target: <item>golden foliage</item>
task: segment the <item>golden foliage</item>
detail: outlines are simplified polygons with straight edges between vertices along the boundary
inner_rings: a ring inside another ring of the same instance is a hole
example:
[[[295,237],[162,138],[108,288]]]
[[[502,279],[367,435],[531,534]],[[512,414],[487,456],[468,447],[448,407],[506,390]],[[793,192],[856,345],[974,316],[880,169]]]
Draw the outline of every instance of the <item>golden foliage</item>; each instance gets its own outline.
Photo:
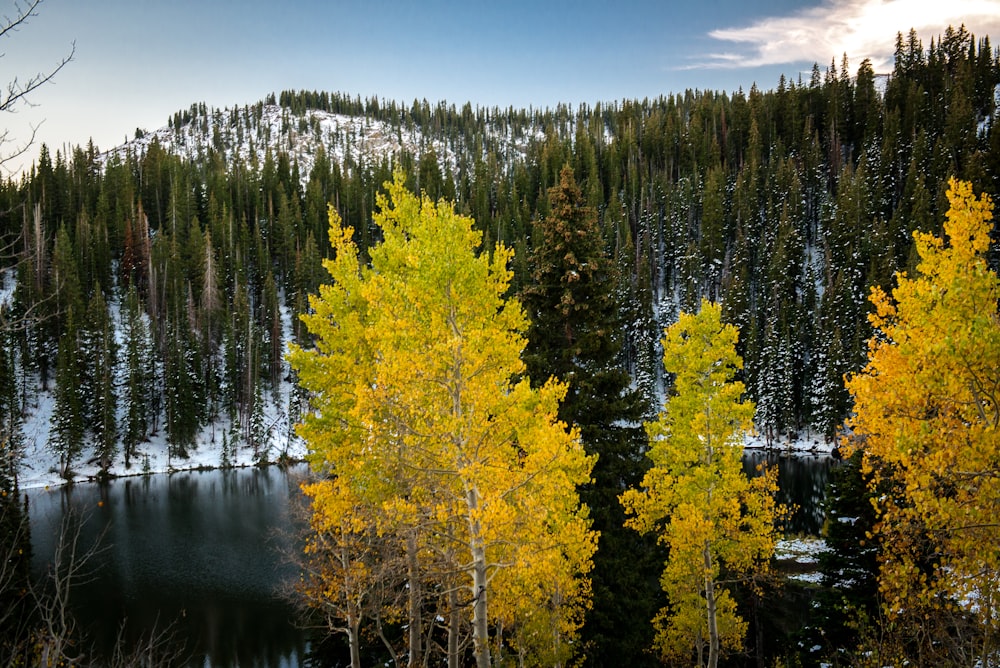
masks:
[[[734,326],[721,323],[721,306],[704,300],[698,314],[681,313],[678,322],[667,329],[663,342],[665,370],[675,376],[674,391],[657,420],[646,425],[651,441],[649,455],[653,463],[640,489],[627,490],[620,498],[630,517],[628,525],[642,532],[658,531],[660,541],[669,547],[669,557],[660,581],[670,603],[654,621],[658,630],[655,646],[665,658],[687,661],[708,649],[708,664],[714,665],[722,648],[740,649],[747,626],[737,615],[734,601],[721,582],[723,571],[727,578],[764,572],[774,549],[776,472],[772,470],[749,480],[742,470],[743,437],[752,428],[753,404],[742,400],[744,385],[732,379],[743,362],[734,349],[739,334]]]
[[[555,417],[566,386],[552,381],[535,390],[522,378],[525,316],[518,301],[506,298],[512,252],[501,245],[489,253],[476,254],[482,239],[470,218],[456,214],[451,205],[410,194],[397,173],[374,218],[385,240],[370,250],[371,265],[361,264],[351,228],[343,227],[335,211],[330,211],[330,236],[335,255],[325,263],[333,281],[311,299],[312,313],[302,318],[317,341],[314,349],[293,348],[288,357],[311,396],[312,409],[298,430],[310,447],[312,465],[333,481],[306,488],[322,528],[348,535],[374,527],[379,535],[419,541],[420,561],[447,560],[425,570],[466,575],[462,600],[468,601],[477,640],[477,658],[485,654],[485,623],[501,623],[516,634],[530,628],[535,648],[571,647],[590,597],[587,575],[597,542],[575,488],[588,481],[594,459],[585,455],[577,435]],[[544,640],[534,620],[543,615],[549,620]]]
[[[943,227],[947,241],[927,233],[914,233],[919,260],[916,276],[897,275],[898,284],[890,296],[876,286],[871,293],[875,335],[870,341],[867,367],[846,380],[854,401],[854,412],[844,444],[863,448],[874,489],[890,490],[874,499],[880,518],[878,530],[885,545],[880,584],[890,615],[922,608],[978,611],[985,651],[996,647],[996,607],[1000,590],[1000,431],[1000,332],[998,276],[987,265],[993,207],[989,196],[975,197],[970,184],[952,179],[947,194],[951,206]]]

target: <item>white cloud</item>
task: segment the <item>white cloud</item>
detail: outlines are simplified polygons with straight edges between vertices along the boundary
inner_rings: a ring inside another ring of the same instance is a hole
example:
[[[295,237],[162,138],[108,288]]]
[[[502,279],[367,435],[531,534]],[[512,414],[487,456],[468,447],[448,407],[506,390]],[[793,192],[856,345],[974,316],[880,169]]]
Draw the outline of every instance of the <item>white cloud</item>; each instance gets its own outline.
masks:
[[[799,63],[826,65],[834,58],[839,66],[841,55],[846,54],[853,65],[869,57],[876,72],[886,72],[892,68],[895,37],[898,31],[906,35],[913,27],[928,48],[930,39],[940,37],[949,25],[956,27],[963,25],[978,38],[987,35],[1000,36],[1000,0],[826,0],[821,5],[801,10],[791,15],[764,18],[747,26],[713,30],[709,37],[736,45],[734,49],[707,55],[694,68],[740,68]]]

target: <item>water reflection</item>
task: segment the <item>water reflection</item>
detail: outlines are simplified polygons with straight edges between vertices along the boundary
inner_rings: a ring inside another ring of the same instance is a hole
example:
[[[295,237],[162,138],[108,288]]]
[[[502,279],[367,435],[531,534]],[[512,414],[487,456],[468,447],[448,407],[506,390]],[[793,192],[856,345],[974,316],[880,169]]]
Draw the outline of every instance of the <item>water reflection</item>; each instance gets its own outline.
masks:
[[[192,665],[233,666],[296,666],[303,663],[307,649],[306,633],[294,625],[294,611],[281,595],[282,584],[296,578],[296,571],[281,555],[296,549],[288,530],[292,525],[291,501],[297,494],[297,476],[306,473],[303,466],[289,475],[274,467],[265,470],[249,469],[231,471],[189,472],[118,480],[105,484],[82,484],[46,491],[32,489],[30,510],[35,570],[45,568],[53,553],[61,519],[71,508],[85,517],[81,529],[81,550],[94,545],[103,533],[104,550],[97,559],[93,578],[77,587],[73,595],[74,609],[100,653],[111,653],[123,623],[125,640],[132,643],[152,629],[174,624],[175,633],[186,642]],[[779,501],[797,506],[788,527],[792,531],[818,535],[823,523],[822,501],[833,460],[829,457],[784,457],[746,450],[743,467],[749,472],[765,461],[778,467]]]
[[[35,568],[42,569],[52,556],[61,518],[71,508],[82,516],[80,548],[90,548],[103,535],[104,550],[97,555],[93,577],[73,591],[73,608],[100,653],[112,651],[120,628],[125,623],[125,638],[132,641],[152,629],[174,624],[174,632],[186,641],[192,665],[293,666],[301,664],[306,644],[304,633],[294,625],[294,611],[282,596],[282,586],[297,575],[282,555],[292,550],[290,500],[298,491],[294,478],[275,468],[179,473],[118,480],[105,484],[79,484],[49,491],[36,490],[29,496]]]
[[[824,521],[824,513],[822,503],[825,498],[830,471],[837,463],[833,458],[827,455],[798,454],[794,456],[784,456],[757,450],[745,450],[743,461],[744,469],[748,474],[755,471],[761,463],[778,467],[778,493],[777,498],[779,502],[794,507],[786,526],[787,532],[819,535]]]

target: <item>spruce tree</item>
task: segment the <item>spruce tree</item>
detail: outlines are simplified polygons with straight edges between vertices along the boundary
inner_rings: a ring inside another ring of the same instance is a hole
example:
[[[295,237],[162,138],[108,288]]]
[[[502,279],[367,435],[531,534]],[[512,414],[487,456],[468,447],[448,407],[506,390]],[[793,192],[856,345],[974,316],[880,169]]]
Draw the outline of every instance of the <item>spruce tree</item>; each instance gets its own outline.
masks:
[[[149,367],[153,349],[148,326],[134,285],[130,285],[125,297],[123,333],[125,374],[122,399],[124,403],[124,422],[121,433],[125,467],[129,468],[136,453],[136,446],[147,439],[152,409],[151,409],[154,374]]]
[[[115,367],[118,351],[114,329],[104,297],[99,285],[95,285],[92,297],[87,307],[85,329],[83,333],[83,375],[81,384],[84,390],[85,414],[90,430],[101,471],[106,473],[116,453],[118,432],[117,417],[117,394],[115,386]]]
[[[873,532],[877,519],[872,499],[876,492],[870,488],[871,476],[861,472],[862,452],[858,450],[840,466],[833,469],[823,506],[826,514],[825,550],[818,555],[823,587],[816,598],[817,620],[805,631],[812,641],[811,646],[825,656],[819,657],[836,665],[851,665],[859,658],[852,654],[861,643],[863,633],[871,631],[878,622],[880,599],[878,592],[878,558],[880,542]]]
[[[60,475],[68,478],[71,474],[71,467],[82,450],[85,427],[84,405],[80,380],[82,374],[78,336],[78,328],[71,314],[67,325],[67,329],[59,339],[54,396],[50,445],[60,459]]]
[[[0,469],[5,466],[12,466],[19,458],[23,436],[21,428],[23,417],[22,407],[19,398],[19,373],[23,372],[17,362],[17,338],[12,331],[0,328]],[[0,478],[0,484],[4,479]]]
[[[649,646],[647,621],[655,609],[656,583],[653,542],[624,529],[624,513],[616,498],[625,487],[639,484],[647,464],[642,453],[646,441],[640,422],[645,409],[620,361],[622,324],[614,295],[618,279],[593,208],[587,206],[569,165],[560,171],[558,184],[548,190],[548,214],[535,222],[530,259],[531,283],[523,289],[521,297],[529,316],[528,344],[524,358],[532,383],[539,386],[552,377],[568,384],[567,395],[559,410],[559,419],[578,427],[587,453],[598,455],[591,484],[581,489],[581,498],[591,509],[595,527],[601,534],[593,574],[594,604],[584,628],[584,641],[590,643],[587,660],[597,665],[643,660],[642,648]]]
[[[205,405],[203,389],[201,382],[201,365],[196,342],[186,320],[182,318],[179,322],[167,321],[167,348],[164,361],[164,395],[167,427],[171,457],[187,458],[189,448],[193,446],[205,414]]]

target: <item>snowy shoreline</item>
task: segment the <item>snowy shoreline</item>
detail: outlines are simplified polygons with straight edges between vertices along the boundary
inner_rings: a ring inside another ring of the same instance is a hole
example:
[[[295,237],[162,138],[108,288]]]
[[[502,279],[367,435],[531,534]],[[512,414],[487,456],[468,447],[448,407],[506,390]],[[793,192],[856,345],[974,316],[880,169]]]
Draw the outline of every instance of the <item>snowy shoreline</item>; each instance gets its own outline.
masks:
[[[123,454],[118,452],[105,475],[101,475],[100,467],[92,447],[86,447],[71,468],[71,480],[60,475],[60,459],[48,444],[52,403],[51,396],[46,392],[39,393],[37,407],[25,421],[23,450],[18,462],[18,485],[20,489],[47,488],[75,482],[87,482],[173,472],[235,468],[305,461],[306,449],[304,441],[289,433],[288,416],[277,408],[278,403],[287,403],[288,387],[283,387],[278,402],[266,401],[266,412],[270,428],[265,442],[256,450],[245,444],[231,445],[228,457],[223,455],[223,434],[231,435],[231,426],[227,420],[221,420],[203,427],[187,457],[171,457],[165,429],[161,429],[137,447],[130,466],[126,468]]]
[[[58,458],[47,445],[47,433],[26,434],[26,445],[18,469],[19,488],[26,489],[54,487],[75,482],[91,482],[156,474],[276,465],[305,462],[307,451],[305,443],[297,437],[288,438],[276,435],[288,433],[287,417],[277,416],[268,441],[256,454],[252,448],[245,445],[234,448],[228,458],[228,463],[223,461],[221,434],[228,433],[228,425],[221,422],[205,427],[197,444],[188,454],[187,458],[170,457],[168,444],[163,430],[138,448],[129,468],[125,467],[122,453],[117,455],[105,475],[101,475],[100,468],[90,449],[85,450],[78,463],[72,467],[72,478],[68,480],[60,475]],[[803,457],[821,457],[834,456],[835,442],[828,442],[808,436],[793,440],[776,440],[769,444],[759,435],[747,436],[744,445],[745,450],[782,456]]]

